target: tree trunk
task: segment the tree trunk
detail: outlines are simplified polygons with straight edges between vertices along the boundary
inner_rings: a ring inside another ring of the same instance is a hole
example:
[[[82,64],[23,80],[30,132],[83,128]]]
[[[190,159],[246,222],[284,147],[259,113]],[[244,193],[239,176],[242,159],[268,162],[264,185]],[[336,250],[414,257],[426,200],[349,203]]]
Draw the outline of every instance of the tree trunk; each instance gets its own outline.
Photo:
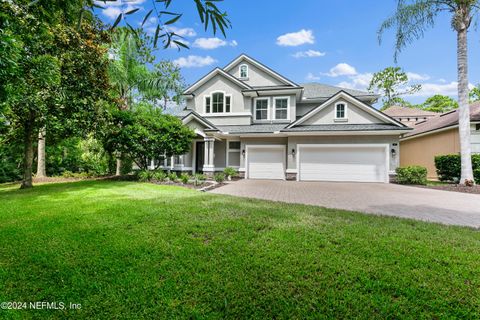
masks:
[[[468,85],[469,85],[468,78],[468,63],[467,40],[467,28],[463,28],[457,31],[457,56],[458,78],[459,119],[459,132],[460,142],[461,164],[461,174],[460,183],[463,184],[468,180],[473,181],[473,174],[471,156],[471,152],[470,111],[468,99],[469,90]]]
[[[116,163],[116,174],[114,175],[119,176],[121,175],[121,173],[122,165],[121,154],[117,156]]]
[[[20,189],[33,188],[32,177],[33,153],[33,132],[34,120],[33,115],[34,114],[30,113],[30,119],[26,122],[24,130],[25,130],[24,135],[24,148],[23,171],[23,178],[22,183]]]
[[[47,129],[43,128],[39,130],[38,141],[38,148],[37,163],[37,167],[36,178],[40,177],[41,178],[46,177],[46,163],[45,159],[46,159],[45,155],[46,135],[46,130]]]

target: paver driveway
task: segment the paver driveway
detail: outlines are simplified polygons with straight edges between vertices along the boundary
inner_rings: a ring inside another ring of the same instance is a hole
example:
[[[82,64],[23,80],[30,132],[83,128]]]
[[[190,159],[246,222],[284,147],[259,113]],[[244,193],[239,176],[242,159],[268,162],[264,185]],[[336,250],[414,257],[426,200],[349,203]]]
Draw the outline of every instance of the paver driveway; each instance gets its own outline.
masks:
[[[210,191],[213,193],[294,203],[298,203],[370,213],[408,218],[454,225],[460,225],[480,228],[480,195],[451,192],[390,184],[362,183],[305,182],[262,180],[241,180]]]

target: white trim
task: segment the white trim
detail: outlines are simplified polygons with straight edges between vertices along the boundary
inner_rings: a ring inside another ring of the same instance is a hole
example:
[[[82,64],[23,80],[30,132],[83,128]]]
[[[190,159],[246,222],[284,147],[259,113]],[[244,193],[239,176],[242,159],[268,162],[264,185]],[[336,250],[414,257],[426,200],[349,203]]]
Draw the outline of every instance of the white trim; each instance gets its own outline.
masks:
[[[218,67],[213,70],[184,91],[184,95],[189,94],[189,93],[205,83],[218,74],[219,74],[241,87],[245,89],[251,89],[251,87],[231,75]]]
[[[274,71],[267,68],[263,65],[244,54],[242,54],[231,62],[225,67],[222,69],[227,72],[234,66],[242,60],[246,60],[246,61],[267,73],[276,78],[280,80],[286,84],[298,87],[298,85],[292,82]]]
[[[200,116],[208,118],[209,117],[236,117],[247,116],[251,116],[251,113],[249,112],[235,112],[233,113],[218,113],[200,114]]]
[[[248,80],[249,76],[249,68],[248,64],[247,64],[244,63],[239,66],[239,79],[246,80]],[[243,77],[242,74],[242,67],[246,67],[246,76]]]
[[[297,177],[297,181],[300,181],[301,172],[300,171],[300,165],[301,149],[304,148],[364,148],[369,148],[376,147],[381,148],[383,147],[385,151],[385,172],[384,183],[389,183],[390,158],[390,144],[343,144],[340,143],[336,144],[296,144],[296,167],[298,171]]]
[[[248,171],[249,165],[248,161],[249,149],[282,149],[284,153],[283,162],[283,168],[286,169],[286,159],[287,155],[286,154],[286,150],[287,146],[283,144],[270,145],[254,144],[246,144],[245,147],[246,152],[245,157],[245,179],[249,179],[249,173]],[[284,175],[283,180],[286,180],[286,175],[284,171]]]
[[[334,112],[334,121],[348,121],[348,104],[342,100],[335,103]],[[343,105],[344,107],[344,117],[337,117],[337,111],[338,105]]]
[[[270,97],[256,97],[255,99],[254,97],[253,115],[253,119],[258,122],[266,121],[270,121],[271,117],[270,110]],[[266,100],[267,102],[267,119],[257,119],[257,101],[259,100]]]
[[[389,117],[358,99],[350,96],[344,92],[340,91],[326,101],[321,104],[305,115],[301,118],[293,122],[285,128],[290,128],[294,126],[298,125],[304,122],[323,109],[328,106],[336,100],[340,98],[343,98],[364,111],[384,120],[396,125],[400,128],[402,128],[401,124],[395,120]]]
[[[186,117],[182,119],[183,124],[186,125],[193,119],[191,118],[193,118],[202,124],[206,127],[210,129],[216,129],[211,125],[207,123],[202,119],[197,116],[193,113],[188,114]]]
[[[232,112],[233,99],[232,94],[227,94],[225,91],[221,90],[215,90],[213,91],[208,92],[210,93],[204,95],[203,103],[204,101],[203,110],[203,114],[200,115],[202,116],[217,115],[230,115]],[[221,112],[213,112],[213,95],[220,93],[223,95],[223,108],[222,106],[223,111]],[[226,112],[226,102],[228,96],[230,99],[230,111]],[[208,97],[210,100],[210,111],[211,112],[207,113],[207,106],[206,101]]]
[[[239,154],[239,162],[241,162],[241,156],[242,158],[241,149],[241,143],[239,149],[230,149],[229,144],[231,142],[240,142],[240,139],[238,138],[231,138],[226,140],[225,139],[226,145],[226,154],[225,163],[226,167],[230,167],[238,169],[241,166],[233,166],[229,164],[229,155],[230,151],[235,152],[238,150]]]
[[[279,96],[277,97],[273,97],[273,107],[272,105],[273,111],[273,115],[272,119],[275,120],[286,121],[290,121],[290,96]],[[277,119],[276,116],[276,101],[279,100],[283,100],[286,99],[287,101],[287,118],[285,119]]]
[[[286,173],[294,174],[298,173],[298,170],[296,169],[288,169],[287,168]]]

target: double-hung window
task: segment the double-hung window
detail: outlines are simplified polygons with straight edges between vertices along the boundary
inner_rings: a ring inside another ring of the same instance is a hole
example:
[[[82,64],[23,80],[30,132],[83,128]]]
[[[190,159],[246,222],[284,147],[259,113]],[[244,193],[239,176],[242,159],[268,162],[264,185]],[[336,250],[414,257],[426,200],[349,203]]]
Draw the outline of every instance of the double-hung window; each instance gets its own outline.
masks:
[[[288,97],[284,97],[286,98],[276,98],[274,99],[275,111],[275,119],[278,120],[287,120],[288,118]]]
[[[212,112],[215,113],[223,113],[224,111],[224,94],[222,93],[213,93],[212,96]]]
[[[268,98],[264,98],[266,99],[257,99],[255,102],[255,119],[258,120],[268,120]]]
[[[241,65],[240,68],[240,78],[244,79],[248,78],[248,66],[246,65]]]
[[[241,146],[240,141],[228,141],[227,150],[227,157],[228,161],[227,162],[227,166],[232,167],[239,167],[240,165],[240,148]]]

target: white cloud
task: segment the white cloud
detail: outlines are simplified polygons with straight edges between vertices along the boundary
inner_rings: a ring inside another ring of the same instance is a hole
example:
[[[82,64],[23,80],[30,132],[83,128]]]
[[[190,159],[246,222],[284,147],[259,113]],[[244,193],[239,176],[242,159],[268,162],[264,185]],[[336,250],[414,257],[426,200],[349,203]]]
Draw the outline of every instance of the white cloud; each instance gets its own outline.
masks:
[[[457,96],[458,92],[457,93],[458,82],[454,81],[448,83],[425,83],[421,84],[422,88],[419,92],[415,93],[414,96],[425,97],[433,96],[437,94],[449,96]],[[469,83],[469,89],[473,89],[474,85]]]
[[[278,37],[277,40],[277,45],[282,46],[297,46],[305,44],[313,44],[315,40],[312,30],[307,30],[303,29],[299,31],[291,33],[287,33]]]
[[[108,2],[100,1],[95,1],[96,4],[106,9],[102,9],[102,14],[112,20],[117,18],[119,14],[138,8],[142,10],[143,8],[142,4],[146,0],[136,0],[122,1],[118,0],[116,1],[106,1]]]
[[[308,81],[316,81],[320,80],[320,76],[318,76],[310,72],[309,72],[305,78]]]
[[[362,73],[354,75],[347,77],[350,79],[347,81],[343,81],[338,84],[338,86],[349,89],[354,89],[364,91],[366,91],[368,87],[373,76],[373,74],[371,73]]]
[[[207,50],[210,50],[225,46],[237,46],[238,43],[234,40],[229,42],[218,38],[216,37],[214,38],[199,38],[194,41],[193,46],[199,48]]]
[[[338,64],[332,68],[330,70],[328,73],[324,73],[324,75],[331,77],[348,76],[352,76],[357,74],[357,73],[356,69],[352,66],[346,63],[340,63]]]
[[[425,74],[421,74],[410,72],[408,72],[406,73],[409,80],[418,81],[425,81],[430,79],[430,76]]]
[[[166,29],[169,31],[173,32],[178,35],[182,37],[194,37],[197,35],[196,31],[192,28],[179,28],[174,26],[170,26]]]
[[[296,54],[291,55],[296,58],[303,58],[318,57],[322,57],[326,55],[326,54],[327,53],[314,50],[309,50],[305,51],[301,51],[294,53]]]
[[[186,57],[181,57],[173,61],[176,64],[180,67],[185,68],[192,68],[208,66],[217,62],[218,61],[209,56],[204,57],[200,56],[192,55],[190,55]]]

